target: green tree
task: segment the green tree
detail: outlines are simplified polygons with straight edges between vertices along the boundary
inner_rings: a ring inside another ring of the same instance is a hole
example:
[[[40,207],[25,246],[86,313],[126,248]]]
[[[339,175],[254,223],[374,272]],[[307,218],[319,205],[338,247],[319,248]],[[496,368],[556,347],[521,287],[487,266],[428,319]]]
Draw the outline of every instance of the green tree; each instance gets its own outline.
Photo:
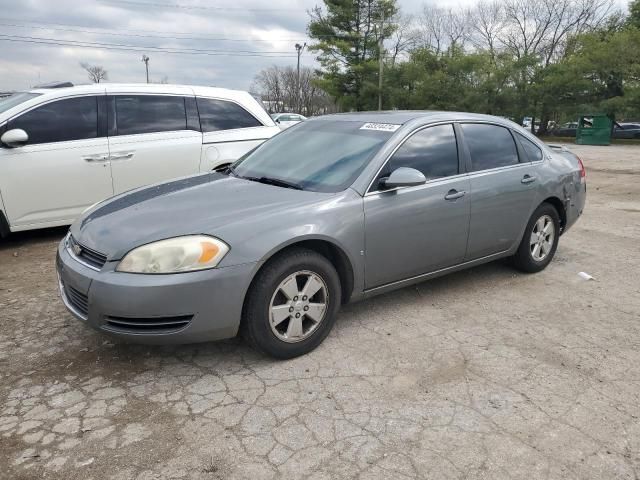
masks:
[[[640,0],[634,0],[629,3],[629,15],[627,18],[627,24],[632,27],[640,29]]]
[[[316,7],[310,12],[311,20],[308,26],[308,34],[316,41],[308,48],[318,53],[317,59],[321,65],[319,85],[328,93],[346,110],[356,110],[375,109],[377,100],[379,62],[384,60],[379,47],[379,40],[381,35],[385,38],[391,37],[397,26],[389,21],[398,11],[394,0],[324,0],[324,8]]]

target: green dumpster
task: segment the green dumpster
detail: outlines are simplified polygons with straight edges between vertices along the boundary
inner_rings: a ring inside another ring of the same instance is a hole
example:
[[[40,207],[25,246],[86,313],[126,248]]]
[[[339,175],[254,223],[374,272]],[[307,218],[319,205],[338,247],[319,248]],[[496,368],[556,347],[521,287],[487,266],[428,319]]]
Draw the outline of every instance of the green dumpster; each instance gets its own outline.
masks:
[[[579,118],[576,136],[576,143],[583,145],[609,145],[611,140],[612,122],[610,118],[604,114],[594,114],[592,115],[584,115]]]

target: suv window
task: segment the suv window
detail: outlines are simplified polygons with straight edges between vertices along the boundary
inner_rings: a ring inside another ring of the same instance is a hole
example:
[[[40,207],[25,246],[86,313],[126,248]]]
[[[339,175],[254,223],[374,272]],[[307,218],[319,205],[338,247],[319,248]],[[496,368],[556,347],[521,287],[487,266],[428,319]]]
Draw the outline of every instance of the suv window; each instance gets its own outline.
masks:
[[[457,144],[454,130],[451,124],[428,127],[414,134],[399,147],[383,168],[375,182],[373,189],[377,189],[380,179],[387,177],[396,169],[400,167],[406,167],[413,168],[422,172],[428,180],[455,175],[459,173]]]
[[[215,99],[197,97],[197,102],[201,123],[202,131],[205,132],[261,126],[263,125],[252,115],[243,108],[233,102]]]
[[[478,171],[512,165],[518,164],[519,161],[516,146],[513,137],[507,128],[495,125],[485,124],[463,124],[462,127],[465,141],[468,146],[470,152],[472,167],[472,171]]]
[[[533,142],[522,135],[518,134],[518,137],[522,146],[525,151],[529,161],[533,162],[537,161],[541,161],[543,158],[543,153],[541,149]]]
[[[97,98],[94,96],[63,99],[46,104],[29,111],[10,121],[7,128],[12,129],[16,128],[23,129],[29,136],[28,144],[32,145],[37,144],[96,138],[98,129],[97,127],[98,121]]]
[[[124,135],[186,130],[187,124],[184,98],[179,96],[157,95],[117,95],[116,102],[117,134]]]

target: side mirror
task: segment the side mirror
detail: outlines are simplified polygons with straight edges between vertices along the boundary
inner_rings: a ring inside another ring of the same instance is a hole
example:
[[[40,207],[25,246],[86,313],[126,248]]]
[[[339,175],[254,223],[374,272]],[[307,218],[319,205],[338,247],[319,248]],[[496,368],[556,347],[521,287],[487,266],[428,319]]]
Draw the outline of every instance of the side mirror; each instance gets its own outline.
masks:
[[[14,148],[22,146],[28,142],[28,134],[24,130],[20,129],[11,129],[4,133],[0,138],[0,142],[4,145],[10,148]]]
[[[423,173],[415,169],[406,167],[399,167],[391,173],[389,177],[381,180],[381,186],[386,189],[391,189],[401,187],[407,187],[425,184],[427,180]]]

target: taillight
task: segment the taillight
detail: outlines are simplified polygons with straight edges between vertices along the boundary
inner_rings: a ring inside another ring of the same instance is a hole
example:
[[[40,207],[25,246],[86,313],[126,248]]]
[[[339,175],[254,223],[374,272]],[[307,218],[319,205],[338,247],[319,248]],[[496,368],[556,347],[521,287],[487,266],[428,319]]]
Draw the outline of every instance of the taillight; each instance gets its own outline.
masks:
[[[582,160],[577,156],[576,157],[578,160],[580,168],[580,178],[581,182],[584,182],[586,179],[586,171]]]

